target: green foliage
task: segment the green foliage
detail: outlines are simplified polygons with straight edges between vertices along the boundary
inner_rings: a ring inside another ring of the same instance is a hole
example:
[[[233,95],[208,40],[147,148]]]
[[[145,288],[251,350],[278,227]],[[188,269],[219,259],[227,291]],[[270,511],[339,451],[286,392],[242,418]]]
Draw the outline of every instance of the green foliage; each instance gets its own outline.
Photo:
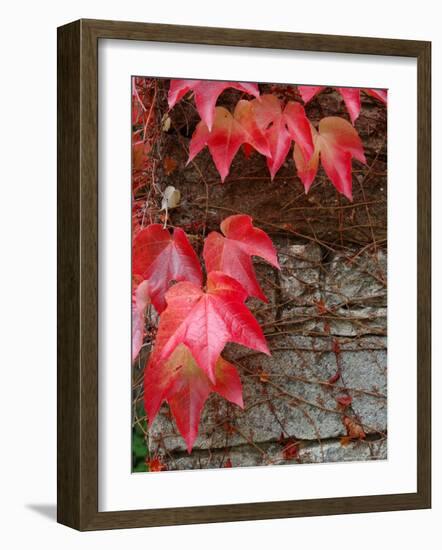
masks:
[[[147,430],[147,425],[145,420],[140,420],[133,426],[132,443],[132,472],[144,472],[148,471],[146,463],[147,447],[146,438],[143,432]]]

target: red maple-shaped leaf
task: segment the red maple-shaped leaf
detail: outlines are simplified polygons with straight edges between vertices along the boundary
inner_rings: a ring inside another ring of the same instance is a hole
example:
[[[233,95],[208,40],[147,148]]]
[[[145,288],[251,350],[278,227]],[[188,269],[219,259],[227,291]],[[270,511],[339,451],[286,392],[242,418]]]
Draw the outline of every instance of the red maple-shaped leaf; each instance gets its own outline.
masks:
[[[149,472],[160,472],[166,470],[167,470],[167,465],[162,462],[160,458],[161,457],[156,456],[155,458],[149,459],[146,460],[146,465],[148,469]]]
[[[360,92],[359,88],[337,88],[344,101],[345,105],[350,117],[352,124],[354,124],[360,113],[361,105]]]
[[[149,295],[148,281],[144,281],[138,285],[132,297],[132,361],[134,361],[138,355],[143,343],[144,331],[144,318],[147,306],[150,302]]]
[[[170,109],[183,98],[186,93],[191,90],[193,90],[196,107],[201,119],[210,131],[212,128],[214,120],[214,112],[217,100],[220,94],[227,88],[233,88],[251,95],[258,97],[259,93],[258,85],[254,83],[234,82],[230,81],[226,82],[218,81],[188,80],[177,80],[171,79],[168,97],[168,103]]]
[[[179,228],[175,228],[173,235],[159,224],[152,224],[136,234],[133,240],[132,270],[133,274],[148,282],[148,293],[154,307],[160,314],[166,307],[165,295],[172,281],[189,281],[196,285],[202,285],[202,272],[198,258],[183,230]]]
[[[304,109],[301,104],[294,102],[289,102],[282,110],[281,101],[275,96],[270,94],[266,94],[257,99],[252,101],[255,116],[258,126],[266,137],[270,148],[270,155],[267,155],[267,163],[272,180],[284,162],[293,139],[295,141],[305,157],[306,161],[309,160],[314,150],[310,125],[305,113]]]
[[[204,405],[211,392],[217,392],[226,399],[243,408],[242,388],[239,374],[234,366],[219,356],[215,365],[215,383],[211,382],[208,377],[197,364],[190,351],[185,345],[179,344],[167,361],[159,365],[151,361],[145,370],[145,384],[144,388],[145,410],[151,425],[158,412],[159,408],[164,400],[168,402],[178,428],[186,443],[187,449],[190,454],[197,435],[200,418]]]
[[[301,96],[304,103],[308,103],[308,102],[325,88],[325,86],[298,86],[298,90]]]
[[[279,269],[279,265],[275,249],[269,236],[261,229],[254,227],[250,216],[241,214],[231,216],[225,219],[221,224],[222,235],[215,231],[210,233],[206,239],[204,246],[203,255],[206,266],[208,272],[215,271],[221,271],[240,282],[250,296],[254,296],[264,301],[268,302],[257,281],[250,256],[259,256],[275,267]]]
[[[270,155],[269,147],[266,139],[257,125],[253,115],[253,108],[251,102],[241,99],[237,104],[233,116],[226,108],[216,106],[213,126],[211,132],[203,120],[197,126],[192,137],[189,148],[189,158],[187,164],[207,145],[223,183],[228,174],[232,161],[242,144],[247,143],[265,156]]]
[[[359,115],[361,103],[360,102],[360,92],[359,88],[344,88],[340,87],[335,89],[337,89],[341,95],[344,101],[352,122],[353,124]],[[304,102],[307,103],[316,95],[326,88],[323,86],[298,86],[298,89]]]
[[[319,122],[319,133],[312,127],[315,145],[315,150],[310,160],[306,162],[301,150],[295,143],[294,159],[298,174],[307,193],[317,173],[320,159],[326,173],[337,190],[352,201],[352,179],[351,170],[353,157],[365,164],[366,160],[364,155],[362,143],[356,131],[350,123],[340,117],[326,117]]]
[[[221,272],[215,271],[208,274],[206,292],[189,282],[180,282],[170,288],[166,295],[167,307],[161,315],[156,340],[156,344],[151,358],[153,365],[160,364],[168,359],[179,344],[183,343],[189,348],[197,364],[208,376],[212,383],[216,382],[215,365],[222,350],[227,342],[233,342],[270,355],[262,330],[257,321],[243,302],[247,299],[247,292],[237,281]]]
[[[360,113],[361,105],[360,94],[361,88],[339,87],[335,89],[339,92],[343,99],[352,122],[354,124]],[[297,86],[304,103],[308,103],[312,98],[323,90],[326,86]],[[363,90],[369,95],[376,98],[385,104],[387,103],[387,90],[378,89],[364,88]]]
[[[377,99],[382,102],[382,103],[387,104],[388,91],[385,89],[379,89],[365,88],[364,90],[366,94]]]

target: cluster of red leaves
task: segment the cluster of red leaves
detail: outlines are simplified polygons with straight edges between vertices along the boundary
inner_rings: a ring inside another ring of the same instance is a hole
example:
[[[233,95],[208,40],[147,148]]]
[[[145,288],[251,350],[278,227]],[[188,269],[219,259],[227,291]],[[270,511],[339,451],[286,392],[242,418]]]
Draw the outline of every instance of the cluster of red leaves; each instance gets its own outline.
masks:
[[[145,409],[150,425],[156,416],[163,401],[167,401],[173,416],[190,452],[197,436],[200,416],[205,403],[211,393],[216,392],[235,405],[243,406],[241,381],[236,368],[222,357],[221,353],[229,341],[269,355],[269,350],[259,324],[246,305],[246,300],[250,295],[268,301],[258,284],[251,260],[251,256],[258,256],[279,269],[276,253],[268,234],[253,226],[251,217],[244,215],[233,215],[224,220],[221,225],[222,234],[214,231],[205,240],[203,254],[207,275],[205,287],[200,262],[187,236],[182,229],[176,227],[172,234],[159,224],[151,224],[137,233],[133,240],[133,276],[137,283],[133,296],[133,360],[137,357],[143,341],[144,319],[146,308],[150,302],[160,316],[155,344],[145,369],[144,389]]]
[[[188,93],[192,91],[198,113],[201,117],[190,142],[188,164],[207,145],[223,183],[229,173],[231,163],[242,145],[246,155],[253,149],[265,156],[272,181],[284,162],[294,141],[293,156],[299,178],[308,192],[316,176],[320,160],[325,172],[337,190],[352,201],[352,158],[366,164],[362,143],[355,128],[342,117],[326,117],[321,120],[317,130],[309,121],[300,102],[290,101],[284,105],[277,97],[271,94],[260,95],[257,84],[228,82],[217,82],[194,80],[171,80],[168,99],[170,109]],[[236,105],[233,114],[223,107],[215,106],[219,96],[226,88],[235,88],[256,98],[252,100],[240,99]],[[353,125],[360,112],[360,88],[337,88],[345,101]],[[322,91],[324,87],[298,86],[299,92],[305,104]],[[368,94],[386,104],[387,98],[386,90],[362,89]]]
[[[132,325],[133,329],[133,361],[138,357],[145,336],[145,314],[150,303],[160,317],[154,346],[144,370],[145,409],[150,426],[165,400],[190,453],[197,436],[201,412],[210,394],[214,392],[243,408],[241,380],[236,368],[221,356],[227,342],[233,342],[263,353],[269,353],[262,329],[244,302],[251,296],[268,302],[257,280],[251,258],[257,255],[279,270],[276,253],[268,234],[253,226],[251,217],[244,215],[230,216],[221,223],[221,232],[212,232],[206,238],[202,254],[207,274],[205,285],[200,261],[184,231],[177,227],[172,233],[159,224],[144,225],[145,203],[135,198],[140,189],[150,185],[154,169],[149,153],[155,138],[152,120],[156,96],[155,81],[135,77],[133,81],[132,121],[133,263]],[[186,80],[171,80],[168,99],[170,109],[190,91],[201,119],[194,132],[189,147],[189,163],[207,146],[223,182],[228,176],[233,159],[241,147],[248,158],[252,149],[265,156],[272,181],[293,147],[293,157],[299,178],[308,192],[316,176],[320,160],[325,172],[339,192],[352,199],[352,159],[366,163],[362,143],[352,124],[339,117],[323,118],[316,129],[308,120],[303,106],[293,94],[293,100],[284,103],[273,94],[260,95],[258,84]],[[360,89],[339,88],[353,124],[360,112]],[[238,100],[233,113],[215,103],[226,88],[233,88],[255,98]],[[343,416],[349,440],[365,438],[363,428]],[[322,91],[322,87],[297,87],[305,104]],[[289,442],[282,451],[286,458],[297,458],[297,443]],[[387,99],[386,90],[363,89],[366,93],[385,103]],[[165,466],[156,457],[147,463],[150,471],[161,471]],[[341,396],[337,401],[343,412],[351,405],[351,396]],[[176,167],[176,160],[165,158],[164,171],[171,174]],[[268,373],[261,373],[262,382],[268,381]],[[229,458],[224,466],[232,467]]]
[[[360,95],[361,89],[359,88],[337,88],[344,101],[352,123],[354,124],[360,113],[361,105]],[[307,103],[326,88],[323,86],[297,86],[304,103]],[[375,98],[385,104],[387,104],[387,90],[379,89],[364,88],[362,90],[368,95]]]

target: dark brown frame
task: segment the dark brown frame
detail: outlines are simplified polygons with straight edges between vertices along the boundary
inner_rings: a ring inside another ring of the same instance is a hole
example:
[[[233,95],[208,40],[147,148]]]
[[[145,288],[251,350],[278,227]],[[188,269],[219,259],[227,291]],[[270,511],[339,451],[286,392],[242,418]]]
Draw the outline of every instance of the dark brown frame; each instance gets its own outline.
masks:
[[[80,530],[91,530],[338,514],[430,508],[431,504],[431,374],[430,370],[431,320],[430,242],[431,160],[431,42],[213,28],[92,20],[80,20],[58,28],[58,462],[58,522]],[[418,193],[417,198],[418,220],[418,362],[417,395],[418,421],[417,492],[413,493],[209,506],[106,512],[98,512],[98,277],[98,213],[97,178],[98,40],[102,38],[327,52],[417,57],[418,77]]]

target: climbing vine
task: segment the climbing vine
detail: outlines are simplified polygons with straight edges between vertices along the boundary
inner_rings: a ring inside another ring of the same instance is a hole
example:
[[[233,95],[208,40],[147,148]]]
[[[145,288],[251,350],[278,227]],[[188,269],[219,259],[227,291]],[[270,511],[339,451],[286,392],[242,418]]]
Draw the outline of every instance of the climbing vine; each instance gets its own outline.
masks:
[[[253,218],[244,214],[229,215],[222,220],[219,231],[212,231],[204,238],[201,255],[197,253],[184,229],[170,226],[168,211],[180,203],[180,191],[172,187],[161,190],[164,223],[150,223],[146,207],[157,189],[155,157],[152,153],[161,139],[161,132],[169,130],[170,118],[166,112],[159,125],[153,121],[157,90],[148,79],[133,78],[132,122],[133,126],[132,155],[133,223],[132,360],[138,359],[148,329],[153,331],[151,335],[154,344],[144,367],[144,407],[149,425],[153,422],[163,401],[167,402],[190,454],[198,432],[200,416],[209,395],[214,391],[238,407],[244,407],[240,375],[235,366],[222,356],[227,342],[234,342],[261,353],[270,354],[262,328],[246,303],[251,297],[268,302],[254,271],[252,257],[260,257],[277,271],[280,267],[276,249],[267,233],[255,226]],[[228,180],[232,162],[241,149],[246,159],[255,152],[265,158],[270,186],[289,155],[305,193],[309,192],[321,166],[338,193],[352,202],[352,159],[365,166],[366,158],[361,139],[354,126],[361,109],[361,94],[366,94],[382,104],[387,102],[386,90],[338,88],[350,117],[327,116],[314,123],[307,117],[305,105],[323,91],[324,87],[292,86],[291,97],[284,99],[273,93],[261,93],[258,84],[171,79],[167,97],[169,109],[174,109],[182,101],[192,101],[200,118],[189,140],[187,164],[191,163],[207,146],[222,183]],[[243,94],[231,110],[217,104],[218,98],[230,88]],[[157,312],[158,320],[155,327],[146,327],[146,310],[151,307]],[[176,160],[165,157],[162,168],[166,174],[175,170]],[[341,397],[339,403],[344,408],[352,404],[348,397]],[[147,188],[142,200],[135,198],[140,188]],[[293,444],[288,441],[286,454],[293,453]],[[156,457],[151,469],[162,469]]]

